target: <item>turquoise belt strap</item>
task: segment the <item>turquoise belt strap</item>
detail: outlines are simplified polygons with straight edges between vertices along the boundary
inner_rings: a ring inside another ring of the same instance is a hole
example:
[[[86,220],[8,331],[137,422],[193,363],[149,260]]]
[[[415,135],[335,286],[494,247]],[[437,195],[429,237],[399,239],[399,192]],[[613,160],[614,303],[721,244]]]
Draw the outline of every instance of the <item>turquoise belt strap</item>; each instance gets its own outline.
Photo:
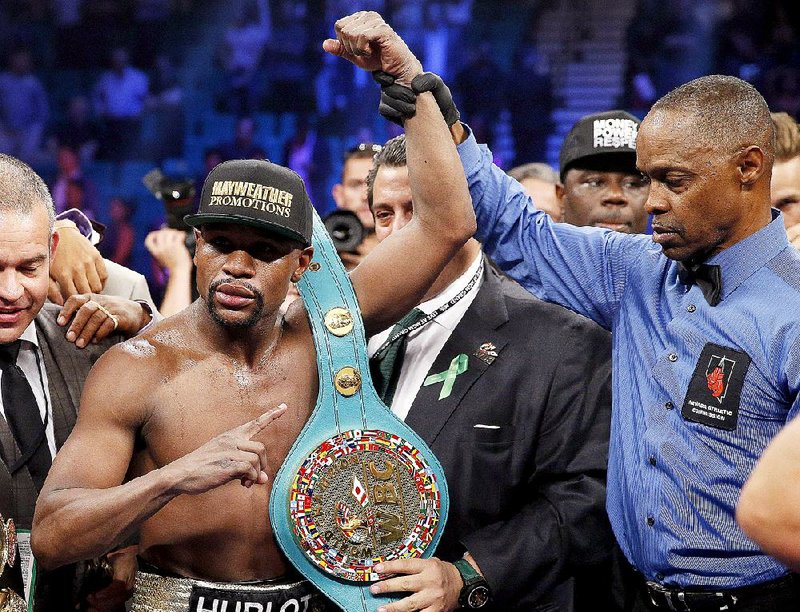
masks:
[[[369,591],[369,584],[382,578],[372,567],[381,561],[399,558],[431,557],[442,534],[448,513],[448,492],[443,468],[423,440],[380,401],[370,378],[363,323],[352,285],[320,217],[314,212],[313,244],[316,250],[311,265],[298,284],[312,328],[319,374],[319,393],[316,406],[275,477],[269,506],[273,532],[282,550],[297,569],[346,612],[370,612],[401,597],[374,596]]]

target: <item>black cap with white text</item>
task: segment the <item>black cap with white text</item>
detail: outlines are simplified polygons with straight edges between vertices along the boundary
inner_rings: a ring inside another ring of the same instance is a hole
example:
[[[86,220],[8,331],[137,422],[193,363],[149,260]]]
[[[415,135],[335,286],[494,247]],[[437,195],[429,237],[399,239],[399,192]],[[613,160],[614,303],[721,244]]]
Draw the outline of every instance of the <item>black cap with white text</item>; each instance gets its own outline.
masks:
[[[575,123],[566,136],[560,150],[559,170],[562,183],[568,169],[583,159],[603,155],[619,155],[621,164],[629,165],[631,169],[635,167],[635,143],[640,122],[638,118],[627,112],[619,110],[613,110],[584,116]]]
[[[247,159],[222,162],[210,172],[203,186],[198,213],[187,215],[184,219],[189,226],[196,227],[212,223],[228,223],[245,225],[270,232],[299,241],[305,246],[311,245],[313,221],[312,206],[302,179],[295,171],[268,161]]]

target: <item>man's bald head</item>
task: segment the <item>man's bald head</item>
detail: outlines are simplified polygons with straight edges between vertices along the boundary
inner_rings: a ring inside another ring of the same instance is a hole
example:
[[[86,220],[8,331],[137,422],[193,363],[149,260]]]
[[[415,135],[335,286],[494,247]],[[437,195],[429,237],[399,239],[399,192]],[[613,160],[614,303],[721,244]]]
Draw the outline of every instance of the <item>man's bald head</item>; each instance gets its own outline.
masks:
[[[770,177],[774,156],[775,137],[769,110],[763,98],[752,86],[737,78],[715,75],[694,80],[674,90],[657,102],[642,122],[637,137],[637,165],[650,179],[650,189],[645,207],[652,216],[653,240],[661,246],[666,256],[678,261],[701,262],[743,240],[771,222],[770,203]]]
[[[4,212],[29,213],[36,207],[44,207],[49,221],[50,230],[52,233],[55,217],[54,209],[51,196],[45,183],[33,170],[30,166],[13,157],[0,153],[0,211]]]
[[[736,77],[717,75],[710,75],[693,80],[675,89],[664,96],[653,105],[646,119],[651,118],[659,112],[676,113],[683,115],[697,138],[705,143],[714,144],[714,148],[730,155],[752,145],[758,146],[763,152],[769,168],[774,160],[775,142],[775,133],[768,105],[761,94],[750,84]]]

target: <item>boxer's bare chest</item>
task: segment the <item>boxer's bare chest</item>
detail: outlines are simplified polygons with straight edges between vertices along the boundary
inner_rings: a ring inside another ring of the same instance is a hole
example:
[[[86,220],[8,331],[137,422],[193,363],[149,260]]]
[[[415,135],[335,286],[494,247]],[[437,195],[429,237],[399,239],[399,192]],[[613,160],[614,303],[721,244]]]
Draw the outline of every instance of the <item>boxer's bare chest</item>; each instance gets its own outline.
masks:
[[[181,359],[153,388],[150,413],[141,430],[141,443],[155,467],[160,467],[192,451],[214,437],[255,418],[285,402],[289,409],[255,438],[266,445],[272,472],[277,469],[312,411],[316,401],[318,382],[315,355],[311,343],[286,340],[261,358],[249,363],[221,354],[195,354]]]

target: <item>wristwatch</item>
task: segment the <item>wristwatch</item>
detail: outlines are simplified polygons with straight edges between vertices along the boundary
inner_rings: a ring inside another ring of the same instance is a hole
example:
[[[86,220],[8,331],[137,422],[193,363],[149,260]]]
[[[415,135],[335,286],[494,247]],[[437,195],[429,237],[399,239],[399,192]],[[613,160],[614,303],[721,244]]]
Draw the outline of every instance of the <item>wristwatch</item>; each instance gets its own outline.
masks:
[[[488,584],[481,574],[480,575],[466,559],[461,559],[453,563],[460,573],[464,584],[460,593],[458,602],[461,609],[469,610],[482,609],[488,604],[491,598],[491,592]]]

